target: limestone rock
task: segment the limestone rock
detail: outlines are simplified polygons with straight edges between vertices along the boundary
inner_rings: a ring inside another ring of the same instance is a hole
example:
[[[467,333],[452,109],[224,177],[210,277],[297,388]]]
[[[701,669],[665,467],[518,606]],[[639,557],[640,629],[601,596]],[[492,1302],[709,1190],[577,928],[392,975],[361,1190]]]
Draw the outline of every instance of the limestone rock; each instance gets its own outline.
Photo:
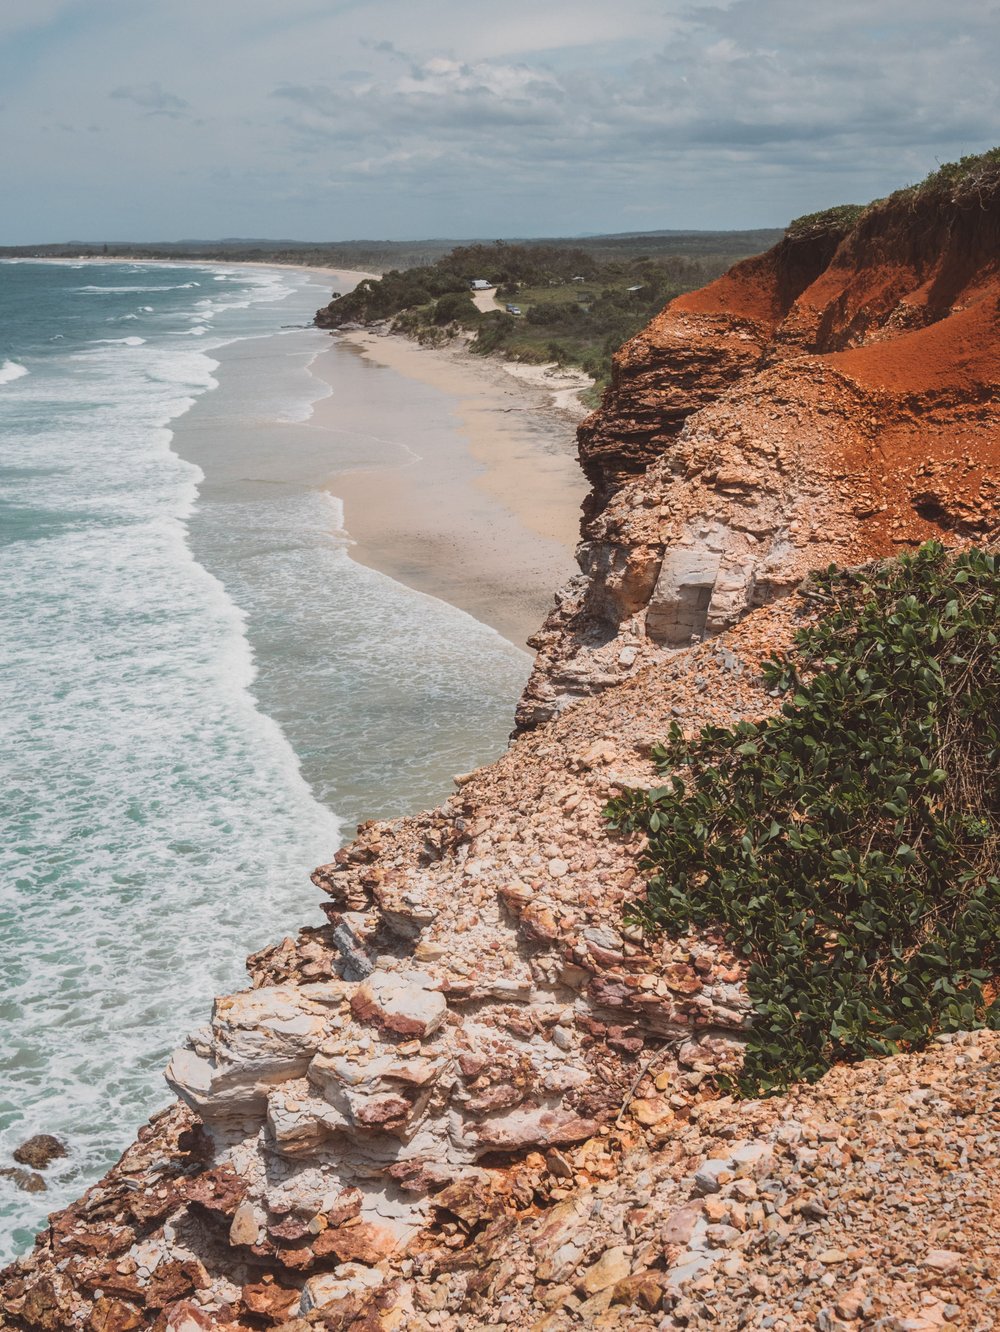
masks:
[[[377,1022],[389,1030],[405,1035],[423,1038],[434,1033],[443,1022],[448,1004],[430,975],[418,971],[399,973],[375,973],[360,985],[351,1002],[352,1011],[359,1020]]]
[[[175,1051],[166,1072],[167,1081],[187,1103],[209,1121],[239,1120],[264,1114],[269,1087],[303,1075],[344,1003],[344,990],[339,981],[328,985],[264,987],[216,1000],[211,1031],[197,1034],[184,1048]]]
[[[950,1274],[958,1271],[963,1266],[964,1255],[958,1251],[938,1249],[929,1251],[922,1260],[922,1267],[943,1274]]]
[[[580,1290],[587,1295],[593,1295],[612,1286],[616,1286],[628,1277],[630,1272],[630,1259],[628,1251],[620,1245],[606,1250],[597,1261],[584,1272],[577,1283]]]
[[[340,1264],[331,1272],[313,1276],[304,1285],[299,1306],[299,1313],[305,1315],[330,1303],[380,1286],[385,1279],[382,1271],[354,1262]]]
[[[239,1205],[233,1217],[229,1232],[229,1239],[231,1244],[237,1246],[248,1246],[256,1243],[259,1231],[259,1223],[254,1208],[250,1203],[244,1202]]]
[[[166,1312],[165,1332],[205,1332],[215,1326],[214,1320],[207,1311],[190,1301],[185,1300],[175,1304]]]

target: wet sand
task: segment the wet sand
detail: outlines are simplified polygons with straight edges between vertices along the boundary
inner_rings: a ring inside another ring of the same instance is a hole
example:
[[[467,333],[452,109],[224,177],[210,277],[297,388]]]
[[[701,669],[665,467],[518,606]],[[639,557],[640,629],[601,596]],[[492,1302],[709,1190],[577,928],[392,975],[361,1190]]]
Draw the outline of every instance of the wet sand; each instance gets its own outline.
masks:
[[[576,459],[575,425],[583,413],[572,390],[588,381],[573,375],[549,379],[536,366],[512,375],[503,365],[454,348],[429,350],[401,337],[357,332],[343,335],[311,364],[311,371],[331,386],[332,395],[316,404],[309,427],[339,434],[337,453],[347,464],[330,477],[326,487],[344,502],[344,525],[352,541],[351,557],[410,586],[449,601],[522,647],[552,606],[554,591],[577,571],[573,554],[579,535],[580,506],[588,489]]]

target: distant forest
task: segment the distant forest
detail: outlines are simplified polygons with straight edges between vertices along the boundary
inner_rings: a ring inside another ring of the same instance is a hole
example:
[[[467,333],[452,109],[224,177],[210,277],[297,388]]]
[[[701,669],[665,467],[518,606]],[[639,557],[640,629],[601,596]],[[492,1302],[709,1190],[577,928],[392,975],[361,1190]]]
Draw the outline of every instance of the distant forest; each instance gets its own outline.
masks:
[[[73,241],[53,244],[0,247],[0,257],[72,258],[85,257],[286,263],[377,272],[431,265],[457,248],[491,244],[479,238],[467,239],[456,238],[407,241],[364,240],[329,242],[304,242],[292,240],[232,239],[145,243],[126,241],[89,242]],[[766,250],[781,238],[781,230],[746,231],[665,231],[568,238],[517,239],[504,242],[509,245],[531,245],[583,251],[602,263],[622,258],[685,256],[696,257],[720,256],[730,260]]]

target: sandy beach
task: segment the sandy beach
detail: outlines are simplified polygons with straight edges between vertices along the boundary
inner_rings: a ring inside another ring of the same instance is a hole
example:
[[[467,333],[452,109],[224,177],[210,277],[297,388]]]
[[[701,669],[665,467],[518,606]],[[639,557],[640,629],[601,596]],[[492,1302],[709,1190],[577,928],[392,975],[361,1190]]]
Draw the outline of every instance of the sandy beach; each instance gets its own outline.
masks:
[[[310,426],[366,436],[367,445],[355,455],[355,465],[330,477],[327,488],[344,502],[344,525],[352,540],[351,557],[410,586],[450,601],[522,647],[552,607],[553,591],[577,570],[573,554],[579,535],[580,505],[588,489],[575,457],[575,425],[584,413],[577,392],[590,381],[574,372],[550,374],[538,367],[512,367],[473,356],[463,348],[426,349],[407,339],[358,331],[337,336],[334,345],[314,361],[310,369],[332,387],[332,395],[316,404]]]
[[[118,255],[110,253],[106,255],[61,256],[57,257],[40,256],[34,262],[49,264],[64,264],[74,266],[82,262],[89,264],[119,265],[126,263],[140,266],[153,265],[231,268],[284,269],[303,272],[326,280],[334,276],[349,290],[366,279],[378,279],[381,274],[364,271],[277,261],[239,259],[223,260],[187,256],[148,258],[141,258],[129,253]],[[22,258],[15,262],[26,262]]]
[[[281,269],[303,272],[326,280],[333,276],[347,290],[351,290],[364,280],[381,278],[381,274],[364,271],[317,266],[285,262],[270,262],[262,260],[231,261],[200,260],[195,262],[231,267]]]

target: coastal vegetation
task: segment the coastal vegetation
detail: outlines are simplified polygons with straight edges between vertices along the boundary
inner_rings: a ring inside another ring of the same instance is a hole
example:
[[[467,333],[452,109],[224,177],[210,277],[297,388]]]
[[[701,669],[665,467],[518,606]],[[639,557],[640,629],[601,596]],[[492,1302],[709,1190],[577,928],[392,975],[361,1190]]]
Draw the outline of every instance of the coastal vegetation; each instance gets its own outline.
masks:
[[[869,204],[843,204],[798,217],[789,224],[785,235],[792,240],[803,240],[834,231],[847,232],[869,210],[887,202],[915,205],[935,199],[945,199],[960,206],[982,205],[1000,189],[1000,147],[994,147],[982,153],[964,156],[955,162],[942,164],[921,181],[896,191],[885,200],[878,199]]]
[[[890,198],[914,202],[928,200],[935,196],[945,196],[957,204],[981,203],[988,197],[994,196],[1000,186],[1000,147],[994,147],[982,153],[963,156],[958,161],[943,164],[916,185],[896,192]]]
[[[802,240],[835,231],[847,231],[856,223],[866,209],[868,205],[852,204],[843,204],[801,216],[792,221],[787,228],[786,235],[789,240]]]
[[[649,931],[720,930],[748,967],[748,990],[757,1012],[738,1089],[754,1096],[820,1077],[833,1063],[921,1048],[936,1033],[1000,1026],[1000,1002],[993,981],[1000,969],[1000,561],[985,549],[955,553],[930,542],[914,554],[848,571],[832,567],[809,580],[804,596],[813,621],[797,633],[793,650],[763,664],[766,685],[786,696],[777,716],[684,737],[676,725],[654,756],[665,783],[651,790],[630,790],[610,806],[607,817],[621,832],[646,835],[640,866],[648,874],[648,895],[630,910]]]
[[[304,241],[289,239],[227,238],[223,239],[140,242],[125,240],[90,241],[72,240],[56,243],[0,247],[0,257],[72,258],[101,257],[135,260],[163,259],[200,261],[281,263],[381,273],[431,265],[458,248],[482,244],[480,240],[450,238],[397,241],[366,239],[343,241]],[[761,229],[744,231],[672,231],[632,232],[571,238],[519,239],[516,244],[583,251],[600,263],[639,257],[667,258],[679,256],[718,257],[726,261],[765,250],[781,238],[781,230]]]
[[[608,380],[612,354],[674,296],[701,286],[722,274],[735,260],[755,251],[734,233],[728,252],[718,250],[716,233],[703,245],[689,239],[690,252],[668,253],[645,237],[606,238],[620,244],[600,251],[582,244],[480,244],[457,247],[432,264],[386,272],[380,279],[363,281],[354,291],[335,299],[321,315],[323,327],[390,320],[393,329],[434,345],[462,333],[472,334],[471,350],[531,363],[553,362],[582,368],[601,385]],[[469,286],[476,278],[488,282],[495,293],[495,309],[476,308]]]

